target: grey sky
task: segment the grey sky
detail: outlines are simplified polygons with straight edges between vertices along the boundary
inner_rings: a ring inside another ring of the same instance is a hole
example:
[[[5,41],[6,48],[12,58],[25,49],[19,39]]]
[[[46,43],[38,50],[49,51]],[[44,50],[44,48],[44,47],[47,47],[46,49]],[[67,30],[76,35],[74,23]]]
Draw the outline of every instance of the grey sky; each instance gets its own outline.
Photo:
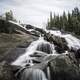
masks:
[[[13,10],[15,17],[19,20],[23,21],[25,23],[29,23],[33,25],[40,26],[38,27],[44,26],[47,21],[47,20],[49,16],[50,11],[52,11],[54,13],[55,12],[57,14],[62,14],[64,10],[65,11],[67,12],[70,11],[75,7],[76,7],[76,6],[80,8],[80,0],[0,0],[0,13],[3,13],[11,9],[12,10]]]

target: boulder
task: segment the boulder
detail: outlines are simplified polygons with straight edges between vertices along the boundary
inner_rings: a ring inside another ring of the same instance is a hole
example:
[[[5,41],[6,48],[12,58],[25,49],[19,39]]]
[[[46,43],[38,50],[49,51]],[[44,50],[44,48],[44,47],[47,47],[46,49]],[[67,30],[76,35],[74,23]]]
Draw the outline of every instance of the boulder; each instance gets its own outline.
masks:
[[[14,75],[12,68],[12,66],[11,66],[7,63],[4,61],[1,63],[0,64],[0,80],[16,80],[15,76]]]
[[[69,50],[69,48],[68,48],[66,40],[64,38],[57,36],[54,35],[49,33],[47,33],[44,35],[44,39],[54,44],[55,45],[55,49],[58,53],[62,53],[66,51],[64,50]]]
[[[72,58],[72,61],[68,55],[60,55],[58,56],[49,63],[50,70],[51,80],[80,80],[80,76],[79,78],[80,74],[79,68],[74,62]]]
[[[34,26],[33,26],[29,24],[27,24],[26,27],[26,29],[34,29]]]

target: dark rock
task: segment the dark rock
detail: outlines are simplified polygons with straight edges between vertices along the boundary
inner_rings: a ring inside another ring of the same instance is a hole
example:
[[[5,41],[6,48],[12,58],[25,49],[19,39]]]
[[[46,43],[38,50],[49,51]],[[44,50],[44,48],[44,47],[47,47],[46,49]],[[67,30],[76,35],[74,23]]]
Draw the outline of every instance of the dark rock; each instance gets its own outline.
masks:
[[[45,32],[43,29],[35,27],[35,26],[30,25],[26,25],[26,29],[29,29],[27,30],[31,29],[35,30],[35,33],[37,31],[41,33],[42,34],[46,33]]]
[[[35,30],[38,31],[42,34],[46,33],[43,29],[35,27]]]
[[[75,54],[76,59],[77,58],[80,58],[80,49],[78,49]]]
[[[43,57],[48,55],[44,52],[40,51],[35,51],[34,54],[31,54],[30,57]]]
[[[40,32],[35,30],[31,30],[33,31],[30,31],[32,35],[39,36],[40,34]]]
[[[78,66],[73,63],[73,60],[70,59],[69,56],[63,55],[61,55],[55,58],[55,59],[51,61],[49,65],[50,67],[51,80],[80,80],[79,75],[80,77],[80,72]]]
[[[55,46],[56,51],[59,53],[62,53],[66,51],[64,50],[69,50],[69,48],[68,48],[66,40],[64,38],[57,36],[54,35],[49,33],[47,33],[44,35],[44,39],[54,44]]]
[[[71,46],[70,52],[73,53],[74,57],[76,60],[78,67],[80,63],[80,49],[76,49],[72,47]]]
[[[8,63],[7,64],[4,60],[1,64],[0,62],[0,80],[16,80],[15,76],[12,69],[12,65],[11,67]]]
[[[26,28],[29,29],[34,29],[34,26],[28,24],[27,26],[26,24]]]
[[[53,41],[54,44],[56,45],[56,44],[67,44],[66,40],[63,38],[58,36],[55,36],[56,35],[50,34],[50,33],[46,33],[44,34],[45,36],[44,37],[47,37],[45,39],[47,38],[49,40],[51,39],[51,41]],[[54,42],[55,42],[55,43]]]
[[[76,53],[76,49],[72,47],[71,46],[70,52],[72,52]]]
[[[0,59],[0,62],[5,60],[7,63],[10,63],[17,59],[20,55],[24,54],[26,50],[26,48],[15,48],[7,52],[6,53],[3,57],[4,58]]]
[[[55,49],[58,54],[59,52],[59,54],[64,52],[64,48],[63,50],[60,46],[55,46]]]
[[[40,51],[44,52],[48,54],[52,54],[52,49],[50,44],[48,43],[42,43],[38,45],[37,50]]]

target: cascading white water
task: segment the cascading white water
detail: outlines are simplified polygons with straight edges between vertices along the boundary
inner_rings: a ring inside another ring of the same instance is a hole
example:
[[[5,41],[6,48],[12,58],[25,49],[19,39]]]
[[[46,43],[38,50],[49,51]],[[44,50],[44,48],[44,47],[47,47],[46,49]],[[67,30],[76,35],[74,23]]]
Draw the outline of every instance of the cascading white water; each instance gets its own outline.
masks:
[[[43,37],[41,37],[36,41],[32,42],[28,48],[27,48],[25,53],[22,55],[16,60],[11,64],[13,65],[17,65],[22,67],[26,65],[27,64],[32,65],[30,66],[35,65],[33,63],[33,59],[36,57],[31,57],[30,55],[34,54],[36,51],[36,53],[40,53],[42,56],[43,54],[46,55],[44,54],[50,55],[48,54],[56,55],[57,56],[61,54],[53,54],[56,53],[54,46],[55,45],[48,43],[50,42],[45,41]],[[47,79],[43,71],[39,69],[31,69],[31,68],[24,70],[23,74],[21,76],[21,80],[47,80],[48,77],[48,80],[50,80],[50,70],[48,66],[47,68]],[[79,47],[80,49],[80,40],[76,38],[69,34],[63,34],[59,31],[50,31],[50,33],[55,35],[58,36],[65,38],[66,42],[67,41],[69,48],[73,47],[78,49]],[[68,53],[66,50],[65,53],[62,54],[68,54]]]
[[[47,74],[48,80],[51,80],[50,73],[50,67],[48,65],[47,70]]]
[[[62,34],[58,29],[57,31],[55,30],[56,31],[50,30],[46,30],[46,32],[50,32],[50,33],[55,35],[56,36],[62,37],[65,38],[65,39],[68,44],[68,47],[71,49],[72,46],[74,49],[79,49],[80,47],[80,40],[70,34]]]
[[[30,62],[32,62],[32,60],[33,58],[28,55],[34,54],[35,52],[37,52],[38,49],[38,53],[40,51],[42,52],[43,51],[44,53],[49,54],[52,52],[53,53],[56,51],[54,50],[54,45],[49,43],[49,42],[45,41],[43,37],[41,37],[38,40],[31,43],[31,45],[26,49],[26,52],[22,55],[16,60],[12,63],[12,65],[18,65],[18,66],[22,66],[22,67],[26,65],[27,60],[30,60]],[[30,63],[31,65],[33,65],[33,63]],[[45,46],[46,44],[47,46]],[[45,47],[47,47],[45,48]],[[49,49],[47,50],[47,49]],[[44,45],[44,46],[43,46]],[[49,51],[48,51],[49,50]]]
[[[52,53],[54,53],[55,49],[54,51],[54,45],[51,44],[43,39],[43,37],[41,37],[36,41],[32,42],[30,46],[25,50],[27,51],[16,60],[11,64],[13,65],[17,65],[23,67],[27,65],[25,64],[29,64],[31,67],[33,64],[32,60],[33,62],[32,58],[33,60],[33,57],[30,57],[30,55],[35,53],[36,51],[39,55],[39,53],[42,55],[46,55],[44,54],[48,55]],[[26,68],[23,72],[19,72],[22,73],[20,77],[20,80],[47,80],[48,77],[48,80],[50,80],[50,75],[49,66],[47,69],[47,79],[45,74],[42,70],[38,69],[30,68]]]
[[[33,57],[28,56],[35,53],[35,52],[42,53],[48,53],[48,54],[52,53],[56,53],[55,48],[54,50],[54,45],[50,44],[49,42],[45,41],[43,37],[41,37],[36,41],[32,42],[28,48],[27,48],[25,53],[19,57],[18,58],[18,59],[13,62],[12,65],[25,66],[26,64],[26,62],[27,64],[29,60],[30,65],[33,65],[32,61],[33,59]],[[67,42],[70,49],[72,47],[78,49],[80,48],[80,40],[73,36],[69,34],[63,34],[59,31],[55,31],[49,30],[50,33],[55,35],[58,36],[65,38],[65,39]],[[46,32],[48,31],[47,29]],[[53,54],[56,55],[58,54]],[[51,53],[51,51],[52,51],[52,52]]]
[[[39,69],[34,69],[28,68],[30,69],[25,69],[20,77],[20,80],[47,80],[47,79],[43,71]]]
[[[70,34],[66,34],[68,35],[63,35],[63,36],[67,42],[70,49],[72,46],[73,48],[78,49],[80,48],[80,40]]]

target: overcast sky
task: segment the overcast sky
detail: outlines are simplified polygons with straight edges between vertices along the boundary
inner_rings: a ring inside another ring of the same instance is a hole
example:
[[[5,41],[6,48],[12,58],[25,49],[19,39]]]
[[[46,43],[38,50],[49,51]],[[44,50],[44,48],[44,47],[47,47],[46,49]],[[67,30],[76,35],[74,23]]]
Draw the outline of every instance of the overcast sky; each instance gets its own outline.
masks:
[[[25,23],[35,25],[40,27],[45,25],[49,16],[50,11],[52,11],[54,13],[55,12],[57,14],[62,14],[64,10],[65,11],[67,12],[70,11],[75,7],[79,7],[80,9],[80,0],[0,0],[0,14],[4,13],[5,12],[10,10],[11,9],[14,13],[14,14],[18,21],[19,20],[20,20]]]

